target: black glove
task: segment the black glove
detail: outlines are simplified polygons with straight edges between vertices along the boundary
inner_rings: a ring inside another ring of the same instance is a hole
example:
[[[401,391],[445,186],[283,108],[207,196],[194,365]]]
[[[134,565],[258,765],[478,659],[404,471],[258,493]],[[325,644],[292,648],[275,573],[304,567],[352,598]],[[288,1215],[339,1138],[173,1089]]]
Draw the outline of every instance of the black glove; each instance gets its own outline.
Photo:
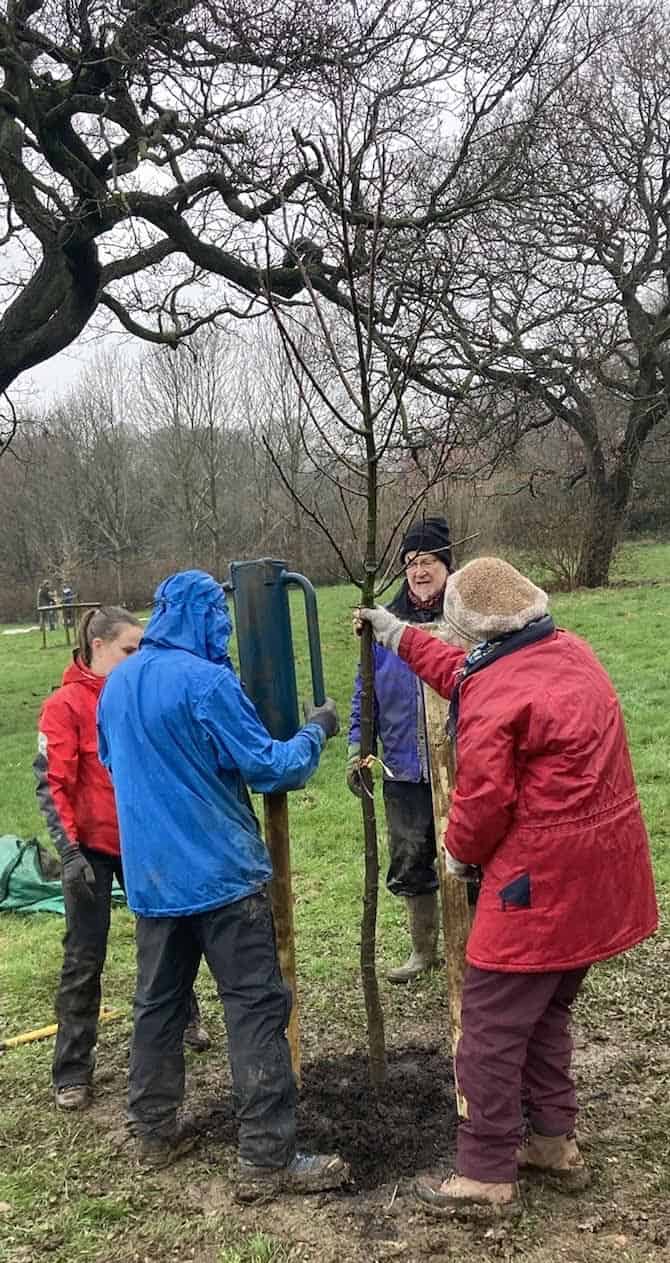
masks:
[[[64,884],[76,899],[83,898],[91,901],[95,900],[95,877],[93,869],[77,845],[70,844],[64,848],[61,854],[63,869],[62,880]]]
[[[339,732],[339,720],[335,703],[331,698],[326,698],[324,704],[317,706],[307,703],[303,704],[305,723],[317,723],[324,732],[326,739],[333,737]]]

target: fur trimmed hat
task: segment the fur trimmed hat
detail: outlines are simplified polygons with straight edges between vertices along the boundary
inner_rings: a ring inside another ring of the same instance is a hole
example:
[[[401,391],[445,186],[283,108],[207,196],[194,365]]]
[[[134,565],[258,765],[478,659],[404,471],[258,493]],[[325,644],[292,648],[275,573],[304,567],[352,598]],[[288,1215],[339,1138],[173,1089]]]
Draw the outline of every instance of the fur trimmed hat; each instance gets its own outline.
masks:
[[[528,623],[545,615],[548,611],[548,595],[507,562],[499,558],[485,557],[474,560],[448,577],[444,599],[444,617],[447,631],[453,632],[461,641],[477,644],[521,629]]]

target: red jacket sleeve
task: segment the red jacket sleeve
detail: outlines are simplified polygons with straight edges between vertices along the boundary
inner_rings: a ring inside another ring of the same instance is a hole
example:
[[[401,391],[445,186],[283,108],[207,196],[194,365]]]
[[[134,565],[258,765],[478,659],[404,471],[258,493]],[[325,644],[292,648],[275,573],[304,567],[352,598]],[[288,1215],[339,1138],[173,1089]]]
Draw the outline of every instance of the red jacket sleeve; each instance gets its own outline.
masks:
[[[416,627],[408,627],[403,633],[399,646],[398,653],[418,676],[441,696],[447,699],[451,696],[458,672],[464,664],[466,655],[463,650],[447,644],[431,634]]]
[[[447,850],[458,860],[465,864],[486,865],[509,829],[517,798],[515,763],[515,721],[511,714],[505,716],[498,707],[472,706],[472,696],[466,685],[462,698],[458,730],[456,785],[452,796],[445,842]],[[469,688],[477,688],[476,676]]]
[[[43,705],[39,721],[38,752],[33,767],[37,780],[37,795],[39,806],[45,817],[49,832],[60,852],[64,847],[78,843],[74,808],[79,756],[79,732],[77,719],[70,706],[60,692],[56,692]]]

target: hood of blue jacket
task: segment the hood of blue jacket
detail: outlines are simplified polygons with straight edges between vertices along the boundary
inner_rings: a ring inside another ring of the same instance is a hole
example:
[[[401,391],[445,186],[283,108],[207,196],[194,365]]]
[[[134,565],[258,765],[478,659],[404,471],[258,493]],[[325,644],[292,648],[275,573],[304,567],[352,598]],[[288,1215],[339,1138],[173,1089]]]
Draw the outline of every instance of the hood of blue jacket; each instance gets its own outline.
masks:
[[[142,644],[184,650],[215,663],[228,663],[228,646],[232,630],[232,625],[224,592],[220,584],[204,571],[190,570],[172,575],[163,581],[155,591],[153,613],[144,633]]]

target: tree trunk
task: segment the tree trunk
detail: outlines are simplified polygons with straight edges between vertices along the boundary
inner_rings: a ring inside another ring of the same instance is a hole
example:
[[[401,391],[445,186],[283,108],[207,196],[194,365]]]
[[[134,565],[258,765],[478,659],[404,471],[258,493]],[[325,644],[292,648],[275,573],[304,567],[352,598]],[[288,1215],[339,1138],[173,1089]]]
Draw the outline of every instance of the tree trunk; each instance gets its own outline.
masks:
[[[218,496],[217,477],[218,465],[217,436],[212,424],[210,424],[208,437],[209,453],[209,507],[211,518],[211,559],[212,573],[218,581],[221,577],[221,549],[220,542],[221,534],[218,510]]]
[[[589,489],[589,506],[576,575],[576,586],[591,588],[607,586],[612,559],[623,529],[626,511],[632,487],[634,468],[630,463],[621,461],[608,477],[592,477]]]
[[[303,510],[296,500],[293,500],[293,552],[296,568],[299,572],[303,572],[305,566],[304,553],[303,528]]]
[[[361,797],[365,853],[365,868],[360,955],[362,984],[367,1015],[370,1083],[374,1089],[380,1089],[386,1079],[386,1064],[384,1018],[379,992],[376,964],[376,937],[379,873],[378,843],[372,775],[369,769],[361,769],[361,780],[363,789]],[[374,581],[376,569],[377,495],[377,469],[374,450],[374,433],[371,424],[366,435],[368,450],[367,475],[367,539],[365,563],[365,580],[362,592],[363,605],[370,607],[374,606]],[[361,756],[365,758],[374,751],[374,664],[371,627],[367,622],[362,633],[360,662],[361,678]]]
[[[369,1074],[371,1085],[379,1089],[385,1081],[386,1067],[384,1017],[379,992],[376,964],[376,935],[379,875],[379,863],[373,780],[369,769],[361,769],[361,780],[363,788],[361,799],[363,820],[365,855],[365,866],[360,953],[361,973],[368,1028]],[[371,629],[370,624],[365,624],[361,642],[361,757],[372,752],[374,741],[374,670]],[[363,602],[367,605],[374,604],[374,593],[363,590]]]
[[[114,565],[116,576],[117,598],[117,603],[120,607],[124,605],[124,595],[123,591],[124,587],[123,578],[123,562],[122,549],[118,546],[115,550]]]

